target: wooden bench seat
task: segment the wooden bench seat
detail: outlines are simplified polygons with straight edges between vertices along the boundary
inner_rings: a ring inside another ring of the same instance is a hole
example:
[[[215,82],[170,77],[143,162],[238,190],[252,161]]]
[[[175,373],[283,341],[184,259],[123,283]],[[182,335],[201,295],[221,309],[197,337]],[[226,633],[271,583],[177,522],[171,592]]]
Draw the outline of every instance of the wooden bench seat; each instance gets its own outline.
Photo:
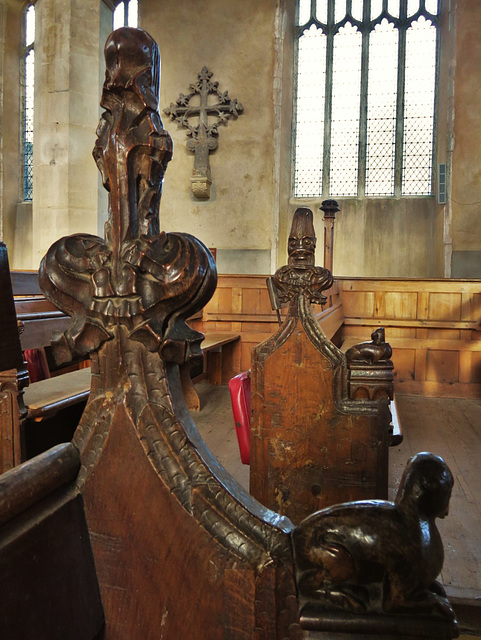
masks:
[[[233,346],[240,338],[240,334],[215,332],[205,333],[205,337],[201,344],[204,357],[202,373],[198,375],[192,381],[191,372],[191,366],[187,365],[180,368],[180,372],[182,387],[188,409],[192,411],[200,411],[200,399],[194,386],[194,382],[207,378],[211,384],[218,385],[227,384],[230,377],[230,372],[232,368]]]
[[[73,371],[30,384],[24,391],[24,402],[28,412],[28,418],[36,420],[41,420],[56,414],[59,411],[73,405],[87,400],[90,391],[91,367],[85,367],[85,368]]]

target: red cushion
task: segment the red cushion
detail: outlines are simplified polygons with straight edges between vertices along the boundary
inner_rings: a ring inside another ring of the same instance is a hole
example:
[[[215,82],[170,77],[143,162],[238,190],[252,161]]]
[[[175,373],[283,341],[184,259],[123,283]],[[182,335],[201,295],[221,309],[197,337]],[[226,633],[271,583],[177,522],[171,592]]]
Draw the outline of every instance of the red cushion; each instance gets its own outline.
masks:
[[[41,349],[32,348],[34,349],[26,349],[24,352],[24,357],[27,363],[30,382],[36,382],[50,377],[50,372],[49,372],[45,357]]]
[[[250,372],[243,372],[233,377],[229,382],[229,387],[235,426],[242,464],[250,464],[250,424],[251,408],[250,385]]]

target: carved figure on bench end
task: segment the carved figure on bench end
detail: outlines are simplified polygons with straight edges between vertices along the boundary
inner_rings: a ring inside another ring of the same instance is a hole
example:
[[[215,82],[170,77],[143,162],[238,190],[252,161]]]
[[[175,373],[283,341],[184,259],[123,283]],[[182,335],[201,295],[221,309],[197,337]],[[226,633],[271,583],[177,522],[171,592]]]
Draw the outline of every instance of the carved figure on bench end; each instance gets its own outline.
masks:
[[[58,363],[70,361],[73,356],[91,353],[113,338],[118,325],[125,327],[130,338],[142,343],[151,352],[158,352],[164,360],[179,364],[202,358],[200,345],[203,335],[191,329],[185,322],[188,317],[202,308],[212,295],[216,285],[216,269],[212,256],[201,242],[189,234],[159,232],[159,206],[164,172],[172,156],[172,141],[162,124],[158,110],[159,72],[159,53],[157,44],[146,31],[124,27],[112,32],[105,45],[106,73],[101,103],[105,110],[99,124],[93,154],[101,174],[104,185],[109,192],[109,217],[105,227],[105,239],[88,234],[79,234],[62,238],[52,245],[40,266],[40,284],[47,298],[74,319],[73,323],[52,345]]]
[[[442,587],[436,580],[442,568],[444,557],[443,544],[434,519],[446,517],[453,484],[453,475],[443,459],[430,453],[424,452],[416,455],[408,462],[394,503],[386,501],[364,501],[342,504],[324,509],[306,518],[293,532],[297,582],[302,606],[319,611],[334,610],[348,611],[355,614],[407,614],[412,617],[418,614],[444,618],[455,624],[455,616]]]
[[[331,272],[324,268],[315,266],[315,259],[316,237],[313,224],[313,215],[311,210],[306,208],[298,208],[294,214],[288,242],[288,265],[279,268],[273,277],[273,282],[278,291],[279,298],[281,302],[297,301],[300,294],[305,295],[310,302],[325,304],[326,298],[321,292],[331,287],[333,280]]]

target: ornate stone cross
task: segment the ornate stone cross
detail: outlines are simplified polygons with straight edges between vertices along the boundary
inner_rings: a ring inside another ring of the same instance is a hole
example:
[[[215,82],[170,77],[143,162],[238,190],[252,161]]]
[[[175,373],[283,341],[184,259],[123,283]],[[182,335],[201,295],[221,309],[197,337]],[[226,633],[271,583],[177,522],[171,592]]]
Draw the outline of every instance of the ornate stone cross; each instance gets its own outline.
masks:
[[[191,180],[191,186],[194,196],[200,199],[208,199],[210,195],[210,186],[212,182],[209,163],[209,153],[217,148],[218,125],[227,125],[227,121],[232,117],[237,118],[243,111],[243,105],[236,100],[230,98],[227,91],[221,92],[218,88],[219,83],[210,81],[213,74],[204,66],[198,76],[197,81],[189,86],[189,92],[185,95],[181,93],[175,104],[171,103],[170,107],[163,112],[188,130],[187,134],[190,138],[187,143],[187,148],[194,153],[194,168]],[[217,95],[218,101],[214,104],[209,104],[209,95]],[[198,126],[193,126],[188,120],[193,117],[198,117]],[[200,99],[200,104],[195,105],[191,103],[192,98],[198,95]],[[209,125],[209,117],[216,118],[215,122]]]

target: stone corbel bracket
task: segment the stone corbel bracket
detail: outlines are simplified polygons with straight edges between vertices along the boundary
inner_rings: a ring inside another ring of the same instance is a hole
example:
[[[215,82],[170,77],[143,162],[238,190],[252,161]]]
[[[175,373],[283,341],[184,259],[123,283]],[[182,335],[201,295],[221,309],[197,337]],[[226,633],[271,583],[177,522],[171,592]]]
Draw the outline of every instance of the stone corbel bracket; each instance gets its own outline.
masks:
[[[209,153],[218,147],[218,128],[220,124],[226,125],[229,119],[238,117],[243,111],[243,105],[236,100],[230,98],[227,91],[223,92],[219,91],[219,83],[210,81],[213,74],[204,66],[197,77],[197,81],[189,86],[189,91],[186,95],[181,93],[175,103],[171,103],[170,107],[164,110],[165,114],[188,130],[187,148],[194,153],[194,168],[191,180],[191,187],[194,197],[205,200],[210,198],[210,189],[212,181],[209,163]],[[191,104],[191,100],[198,95],[200,99],[198,104]],[[189,120],[191,118],[198,118],[198,123],[195,127]],[[217,101],[213,103],[208,98],[212,95],[216,97]]]

